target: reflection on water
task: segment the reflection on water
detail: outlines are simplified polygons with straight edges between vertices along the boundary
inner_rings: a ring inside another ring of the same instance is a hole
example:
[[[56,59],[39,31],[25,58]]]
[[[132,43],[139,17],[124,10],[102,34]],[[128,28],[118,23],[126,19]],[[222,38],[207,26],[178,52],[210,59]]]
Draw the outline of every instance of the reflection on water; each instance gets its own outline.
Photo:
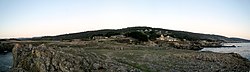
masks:
[[[248,58],[246,59],[250,60],[250,43],[227,43],[223,45],[230,46],[235,45],[240,47],[234,47],[236,48],[232,47],[228,47],[227,49],[227,47],[219,48],[205,48],[200,51],[210,51],[224,53],[237,53],[241,55],[243,57]]]
[[[13,59],[12,53],[10,52],[6,53],[0,53],[0,72],[8,72],[10,69],[12,65]]]

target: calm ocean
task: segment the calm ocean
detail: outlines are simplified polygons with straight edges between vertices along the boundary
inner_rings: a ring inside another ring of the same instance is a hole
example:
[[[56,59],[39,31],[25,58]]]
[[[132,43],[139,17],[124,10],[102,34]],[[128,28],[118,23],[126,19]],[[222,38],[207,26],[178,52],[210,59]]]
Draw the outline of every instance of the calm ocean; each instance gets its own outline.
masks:
[[[10,69],[12,65],[13,59],[12,53],[10,52],[6,53],[0,53],[0,72],[8,72]]]
[[[205,48],[200,51],[209,51],[223,53],[237,53],[241,55],[243,57],[248,58],[246,59],[250,60],[250,43],[226,43],[223,45],[228,46],[233,46],[231,45],[240,46],[238,47],[229,47],[215,48]]]

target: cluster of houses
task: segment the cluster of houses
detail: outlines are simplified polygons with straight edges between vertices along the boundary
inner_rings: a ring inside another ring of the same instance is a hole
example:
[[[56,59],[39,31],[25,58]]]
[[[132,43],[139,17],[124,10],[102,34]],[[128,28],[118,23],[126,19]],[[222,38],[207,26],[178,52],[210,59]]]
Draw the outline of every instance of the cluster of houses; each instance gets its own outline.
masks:
[[[162,35],[158,38],[156,39],[158,40],[171,41],[177,41],[179,40],[170,36],[166,36],[166,37],[163,35]]]
[[[161,36],[155,40],[169,41],[178,41],[178,39],[176,38],[174,38],[170,36],[168,36],[168,31],[164,31],[149,29],[142,29],[140,30],[136,30],[139,32],[148,32],[153,31],[157,33],[155,34],[160,34]],[[123,35],[115,35],[110,37],[102,36],[94,36],[90,39],[101,41],[110,40],[130,40],[131,41],[135,40],[135,39],[127,37]],[[75,39],[72,41],[79,41],[79,39]]]
[[[152,30],[153,29],[145,29],[143,30],[138,30],[136,31],[143,32],[148,32],[153,31],[157,33],[155,34],[159,34],[162,35],[158,38],[156,39],[158,40],[171,41],[178,41],[178,39],[177,38],[173,38],[173,37],[166,35],[169,34],[168,31]]]
[[[168,31],[164,31],[156,30],[148,29],[144,29],[146,30],[136,30],[139,32],[148,32],[153,31],[158,33],[156,34],[168,34]]]
[[[110,37],[100,36],[95,36],[91,39],[96,40],[102,40],[115,39],[124,39],[127,37],[123,35],[115,35]],[[166,36],[162,35],[158,38],[156,39],[158,40],[171,41],[177,41],[179,40],[170,36]]]

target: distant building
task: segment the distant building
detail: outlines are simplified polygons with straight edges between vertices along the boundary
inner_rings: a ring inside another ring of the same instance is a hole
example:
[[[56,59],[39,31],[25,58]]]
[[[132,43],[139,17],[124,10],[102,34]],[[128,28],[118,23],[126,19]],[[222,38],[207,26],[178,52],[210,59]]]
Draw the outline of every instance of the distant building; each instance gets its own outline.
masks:
[[[157,39],[157,40],[161,40],[170,41],[179,41],[177,39],[169,36],[164,37],[164,35],[162,35],[158,38]]]
[[[168,36],[164,38],[168,41],[179,41],[177,39],[169,36]]]
[[[152,31],[152,29],[149,29],[149,31]]]
[[[156,39],[158,40],[165,40],[164,36],[162,35],[158,38]]]

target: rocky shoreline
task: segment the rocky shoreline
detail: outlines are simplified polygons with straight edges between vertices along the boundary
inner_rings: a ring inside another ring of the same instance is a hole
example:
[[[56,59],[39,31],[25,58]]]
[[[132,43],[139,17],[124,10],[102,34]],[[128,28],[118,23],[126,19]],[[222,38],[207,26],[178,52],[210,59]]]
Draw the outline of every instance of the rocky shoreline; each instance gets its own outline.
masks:
[[[131,71],[140,72],[149,72],[170,71],[179,72],[186,71],[191,72],[195,71],[208,72],[243,72],[250,71],[250,61],[242,57],[238,54],[234,53],[222,53],[206,52],[202,52],[191,50],[175,49],[177,48],[167,47],[152,46],[138,45],[128,44],[111,41],[81,41],[77,42],[57,42],[39,43],[41,44],[33,43],[17,43],[13,49],[12,53],[14,57],[14,65],[12,71],[15,72],[24,72],[28,71],[37,72],[70,71],[82,72],[84,71],[91,72],[95,71],[110,72],[118,72],[116,71],[123,72]]]
[[[0,40],[0,53],[2,53],[11,52],[13,47],[14,47],[14,43],[10,42],[1,42]]]

